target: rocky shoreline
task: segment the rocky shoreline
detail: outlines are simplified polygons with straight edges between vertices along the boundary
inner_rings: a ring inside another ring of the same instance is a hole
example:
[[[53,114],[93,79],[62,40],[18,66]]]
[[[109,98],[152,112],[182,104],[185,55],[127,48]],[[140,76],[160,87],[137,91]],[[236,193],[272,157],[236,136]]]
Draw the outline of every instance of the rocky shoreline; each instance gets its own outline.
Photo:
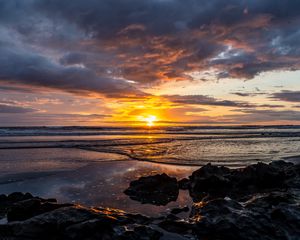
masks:
[[[300,165],[296,165],[282,161],[277,161],[269,164],[257,163],[241,169],[231,169],[224,167],[219,167],[208,164],[192,173],[192,175],[185,179],[178,180],[165,174],[143,177],[131,182],[129,187],[124,191],[132,200],[155,205],[165,205],[171,201],[176,200],[180,189],[188,191],[194,203],[192,206],[185,206],[173,209],[158,217],[150,217],[139,214],[128,213],[117,209],[101,208],[89,208],[74,204],[60,204],[54,199],[44,199],[35,197],[28,193],[13,193],[9,195],[0,195],[0,216],[3,217],[0,224],[0,239],[13,240],[42,239],[50,240],[71,239],[85,239],[89,240],[98,239],[130,239],[134,240],[143,239],[206,239],[210,240],[223,239],[300,239]],[[182,217],[182,213],[188,214],[188,217]]]

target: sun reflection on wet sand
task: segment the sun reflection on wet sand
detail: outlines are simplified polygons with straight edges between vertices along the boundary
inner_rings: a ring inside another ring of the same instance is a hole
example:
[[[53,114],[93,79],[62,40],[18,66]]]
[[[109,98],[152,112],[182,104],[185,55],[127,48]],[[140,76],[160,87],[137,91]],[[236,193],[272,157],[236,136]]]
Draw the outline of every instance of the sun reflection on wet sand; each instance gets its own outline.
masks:
[[[131,212],[138,212],[149,215],[156,215],[166,210],[166,209],[185,205],[191,203],[191,199],[186,191],[180,191],[178,198],[176,202],[171,202],[165,206],[155,206],[148,204],[142,204],[132,200],[122,192],[129,186],[131,181],[143,176],[165,173],[178,179],[189,176],[196,168],[194,167],[182,167],[135,161],[117,161],[97,163],[91,159],[84,164],[71,166],[67,171],[61,171],[59,163],[52,169],[51,174],[43,174],[43,170],[35,170],[41,174],[36,175],[26,169],[21,169],[21,171],[13,176],[17,180],[4,184],[0,184],[0,192],[5,193],[9,193],[17,191],[30,192],[35,195],[47,198],[54,197],[63,202],[73,202],[96,207],[102,206],[120,209]],[[28,156],[34,156],[35,152],[39,155],[42,162],[42,157],[39,150],[27,149]],[[0,180],[4,183],[5,179],[13,177],[3,174]],[[31,162],[33,168],[39,162],[37,158],[35,161]]]

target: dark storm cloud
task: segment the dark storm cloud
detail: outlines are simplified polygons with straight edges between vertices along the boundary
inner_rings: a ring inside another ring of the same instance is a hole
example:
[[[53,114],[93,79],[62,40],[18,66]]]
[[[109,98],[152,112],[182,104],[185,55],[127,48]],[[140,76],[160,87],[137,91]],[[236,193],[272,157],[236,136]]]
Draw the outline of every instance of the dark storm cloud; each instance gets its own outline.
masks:
[[[126,81],[116,80],[121,78],[142,84],[165,80],[180,80],[192,78],[188,73],[213,68],[217,78],[233,77],[250,79],[262,72],[276,70],[293,70],[300,69],[299,59],[300,55],[300,28],[300,2],[293,0],[242,0],[185,0],[101,0],[74,0],[70,1],[52,0],[31,0],[25,1],[9,0],[0,0],[0,47],[3,42],[12,42],[19,47],[2,46],[0,54],[7,55],[8,48],[15,48],[14,53],[9,53],[9,63],[2,57],[0,61],[0,81],[10,83],[60,89],[70,92],[94,92],[113,96],[133,94],[143,94]]]
[[[87,1],[83,0],[62,1],[58,0],[38,0],[35,5],[49,16],[58,16],[76,22],[79,26],[96,34],[97,35],[112,36],[124,29],[124,27],[134,24],[139,24],[145,27],[150,34],[166,34],[187,28],[193,29],[214,23],[229,27],[246,22],[254,16],[269,15],[277,21],[292,19],[299,16],[300,10],[300,2],[292,0],[267,0],[263,1],[257,0],[247,0],[243,1],[237,0],[231,0],[227,1],[221,0],[188,0],[184,1],[178,0],[150,0],[146,1],[134,0],[104,0],[100,1],[94,0]],[[144,30],[144,28],[133,28],[133,30]]]
[[[98,77],[92,70],[82,67],[73,67],[75,66],[66,67],[58,64],[43,56],[18,49],[9,48],[8,44],[3,47],[0,46],[0,81],[6,84],[17,84],[30,85],[36,87],[52,88],[69,92],[83,94],[87,94],[91,92],[108,95],[131,94],[141,94],[141,92],[135,89],[125,82],[120,80],[101,77]]]
[[[49,16],[54,16],[71,21],[90,34],[96,43],[107,44],[126,59],[118,58],[123,75],[127,78],[142,82],[154,81],[158,79],[180,79],[187,78],[185,73],[204,69],[209,66],[213,66],[220,70],[219,77],[251,78],[261,72],[282,69],[299,68],[299,26],[300,3],[292,0],[288,1],[273,0],[259,1],[219,0],[205,1],[154,0],[150,1],[128,0],[81,1],[77,0],[69,2],[55,0],[51,1],[39,1],[38,7]],[[228,52],[227,56],[211,60],[215,56],[225,50],[227,45],[231,45],[234,49]]]
[[[0,111],[1,115],[3,113],[30,113],[38,111],[35,109],[25,107],[10,105],[2,104],[0,102]]]
[[[270,98],[283,101],[292,102],[300,102],[300,91],[293,91],[283,90],[283,91],[272,94]]]
[[[73,53],[69,53],[63,56],[59,61],[61,64],[66,65],[82,64],[83,63],[86,61],[86,55],[82,54],[83,53],[71,52]]]

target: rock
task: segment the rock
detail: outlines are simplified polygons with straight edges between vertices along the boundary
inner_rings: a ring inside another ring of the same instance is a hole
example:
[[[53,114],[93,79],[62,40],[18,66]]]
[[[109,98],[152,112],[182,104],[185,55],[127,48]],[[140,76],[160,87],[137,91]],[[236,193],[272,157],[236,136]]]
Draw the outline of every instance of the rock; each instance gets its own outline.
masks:
[[[285,182],[286,186],[289,188],[294,188],[299,189],[300,187],[300,164],[284,168],[287,179]]]
[[[142,203],[150,203],[156,205],[165,205],[172,201],[176,201],[179,193],[179,190],[176,178],[172,178],[165,174],[160,174],[152,176],[146,177],[142,177],[137,180],[131,182],[130,187],[123,192],[131,198],[131,199],[139,201]]]
[[[290,167],[293,167],[294,165],[294,164],[290,162],[286,162],[282,160],[277,160],[279,161],[274,161],[269,164],[269,165],[278,169],[279,170],[286,169]]]
[[[189,177],[191,181],[197,181],[197,179],[201,179],[206,178],[212,176],[220,176],[224,177],[230,174],[231,172],[229,168],[221,166],[220,167],[212,165],[213,164],[208,163],[208,164],[193,172],[191,176]]]
[[[189,207],[188,206],[184,206],[184,207],[173,208],[171,211],[171,213],[176,215],[177,214],[181,213],[182,212],[188,212],[189,211]]]
[[[286,176],[283,169],[266,164],[262,163],[258,163],[249,166],[245,168],[240,171],[236,171],[233,173],[234,177],[233,177],[237,182],[237,186],[251,191],[250,188],[254,189],[255,192],[262,190],[260,189],[277,188],[281,188],[283,185],[286,178]]]
[[[26,193],[24,194],[20,192],[15,192],[8,195],[1,194],[0,197],[0,218],[4,216],[7,212],[10,207],[15,203],[21,201],[33,198],[33,197],[30,193]]]
[[[256,239],[260,240],[267,239],[297,239],[300,235],[300,211],[299,206],[292,204],[285,203],[280,201],[276,208],[280,210],[274,210],[274,196],[273,197],[267,196],[254,199],[252,203],[242,204],[230,199],[217,199],[193,206],[192,214],[191,216],[195,222],[195,232],[199,239],[242,239],[249,240]],[[286,196],[286,200],[288,201],[288,196]]]
[[[281,204],[293,204],[295,203],[295,199],[297,199],[297,196],[292,194],[293,193],[285,192],[272,192],[264,194],[259,194],[255,195],[249,200],[244,203],[245,207],[248,208],[255,209],[255,208],[259,209],[268,208],[272,208]]]
[[[32,217],[36,215],[62,207],[73,205],[71,204],[57,204],[57,199],[43,199],[38,197],[34,197],[29,193],[14,192],[8,195],[3,195],[5,194],[0,195],[0,216],[7,215],[7,221],[21,221]]]
[[[175,220],[180,220],[180,218],[174,214],[170,213],[172,214],[169,214],[162,219],[162,220],[166,220],[165,219],[174,221]]]
[[[110,236],[112,236],[114,232],[112,226],[113,228],[114,219],[108,217],[104,217],[100,219],[93,219],[78,223],[70,226],[65,229],[64,234],[63,234],[66,239],[78,240],[87,239],[111,239]]]
[[[97,213],[89,209],[78,206],[74,207],[69,207],[61,208],[35,216],[31,218],[21,222],[14,222],[8,223],[14,236],[32,239],[52,239],[55,237],[64,236],[65,229],[72,225],[92,219],[94,219],[97,217]]]
[[[227,193],[231,183],[228,179],[224,178],[220,176],[213,175],[206,178],[200,179],[199,179],[191,184],[190,193],[190,194],[194,200],[195,201],[201,201],[205,196],[209,196],[213,198],[221,196],[226,196]]]
[[[0,194],[0,203],[2,203],[6,201],[7,201],[7,196],[4,194]]]
[[[149,226],[139,224],[142,222],[150,222],[149,218],[132,214],[128,214],[122,211],[111,209],[104,209],[85,208],[78,205],[76,206],[64,207],[38,215],[24,221],[12,222],[5,225],[0,225],[0,233],[1,239],[43,239],[47,240],[60,239],[72,240],[105,239],[133,239],[158,240],[163,234]]]
[[[231,186],[231,182],[228,178],[231,172],[229,168],[223,167],[219,167],[208,164],[197,170],[191,174],[190,178],[190,189],[189,187],[190,194],[195,202],[200,201],[209,194],[213,197],[225,196],[227,194],[228,190]]]
[[[208,164],[196,171],[189,177],[190,181],[190,186],[189,190],[194,202],[202,201],[204,198],[208,199],[212,199],[220,197],[229,197],[238,200],[243,200],[255,193],[272,191],[278,189],[284,189],[288,187],[299,187],[300,183],[300,174],[297,172],[298,166],[295,166],[291,163],[286,163],[282,161],[278,161],[269,164],[259,163],[251,165],[242,169],[235,169],[231,170],[227,168],[214,166]]]
[[[124,233],[116,238],[114,239],[127,240],[159,240],[163,235],[162,233],[150,227],[146,226],[138,226],[133,229],[134,230],[124,232]]]
[[[33,198],[33,197],[30,193],[26,193],[24,194],[20,192],[16,192],[9,194],[7,197],[7,201],[12,202],[12,203],[25,200]]]
[[[26,200],[15,203],[8,209],[7,215],[7,219],[9,222],[12,221],[22,221],[30,218],[37,215],[54,210],[58,208],[70,206],[72,206],[72,204],[60,204],[54,203],[54,200],[51,200],[51,202],[38,198],[33,198]]]
[[[127,215],[128,219],[126,220],[130,219],[134,219],[134,222],[142,225],[146,225],[151,224],[149,223],[153,220],[152,219],[141,214],[135,214],[127,213]]]
[[[178,181],[178,183],[179,189],[186,190],[190,188],[190,183],[189,179],[185,178],[184,178]]]
[[[194,227],[194,225],[183,220],[174,220],[166,219],[158,224],[161,228],[169,232],[171,232],[181,234],[188,234],[192,232]]]

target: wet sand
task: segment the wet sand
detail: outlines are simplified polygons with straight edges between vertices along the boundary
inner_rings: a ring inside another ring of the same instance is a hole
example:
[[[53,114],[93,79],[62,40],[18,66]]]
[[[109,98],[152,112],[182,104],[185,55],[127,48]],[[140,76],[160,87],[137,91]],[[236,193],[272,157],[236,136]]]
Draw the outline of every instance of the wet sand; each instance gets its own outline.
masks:
[[[172,202],[165,206],[155,206],[148,204],[142,204],[132,200],[122,192],[129,186],[129,182],[141,176],[147,176],[159,173],[166,173],[179,179],[189,176],[197,167],[172,166],[163,164],[136,161],[130,160],[122,155],[106,153],[91,152],[78,149],[53,149],[31,149],[9,150],[0,150],[1,173],[0,182],[0,193],[8,194],[12,192],[29,192],[35,195],[47,198],[55,197],[61,202],[70,202],[83,204],[87,206],[102,206],[116,208],[131,212],[139,212],[148,215],[156,215],[166,210],[166,209],[188,204],[191,204],[191,200],[186,191],[181,191],[176,202]]]

